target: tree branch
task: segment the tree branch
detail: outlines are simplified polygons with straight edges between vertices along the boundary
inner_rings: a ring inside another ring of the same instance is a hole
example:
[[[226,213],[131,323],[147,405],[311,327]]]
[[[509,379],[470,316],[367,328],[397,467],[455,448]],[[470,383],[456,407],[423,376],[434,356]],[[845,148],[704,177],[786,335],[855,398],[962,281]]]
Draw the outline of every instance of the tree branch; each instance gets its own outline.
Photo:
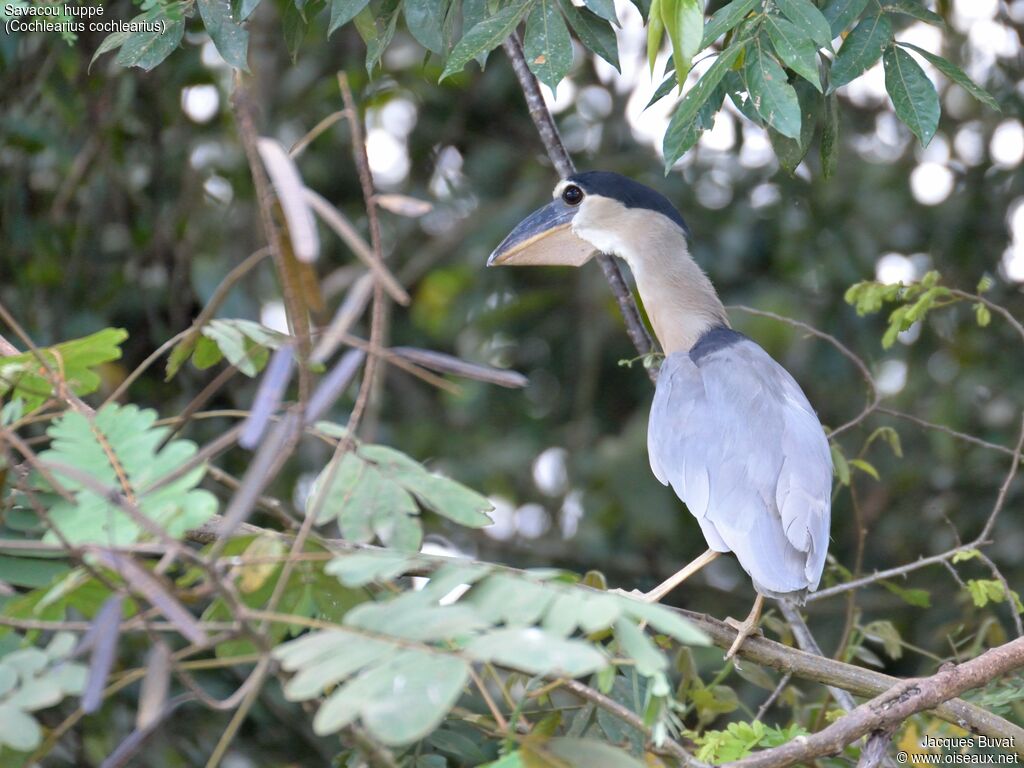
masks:
[[[990,650],[976,658],[960,665],[947,664],[931,677],[909,679],[900,682],[879,696],[863,704],[819,732],[731,763],[732,768],[783,768],[822,756],[837,754],[847,745],[870,733],[890,730],[918,712],[936,708],[965,691],[982,686],[1008,672],[1024,666],[1024,637]],[[1000,746],[1020,753],[1024,747],[1018,738],[1010,738]]]
[[[563,179],[576,171],[575,166],[562,141],[553,118],[545,103],[537,81],[527,64],[523,50],[517,34],[513,33],[503,42],[503,47],[513,67],[526,101],[529,112],[554,168]],[[640,355],[645,355],[653,351],[654,345],[641,317],[632,293],[626,283],[618,264],[611,255],[601,253],[597,256],[597,260],[620,308],[629,337]],[[652,381],[656,380],[658,371],[648,366],[648,374]]]

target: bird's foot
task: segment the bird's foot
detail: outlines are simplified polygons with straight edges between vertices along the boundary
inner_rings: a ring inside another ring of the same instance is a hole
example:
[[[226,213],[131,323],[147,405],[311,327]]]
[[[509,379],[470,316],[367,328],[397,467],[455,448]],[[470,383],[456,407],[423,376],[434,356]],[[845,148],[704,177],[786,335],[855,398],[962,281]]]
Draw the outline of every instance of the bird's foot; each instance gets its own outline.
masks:
[[[749,618],[742,622],[730,617],[723,621],[738,632],[737,636],[733,642],[725,656],[725,660],[731,660],[747,638],[753,635],[764,635],[758,627],[759,621],[759,617],[752,620]]]

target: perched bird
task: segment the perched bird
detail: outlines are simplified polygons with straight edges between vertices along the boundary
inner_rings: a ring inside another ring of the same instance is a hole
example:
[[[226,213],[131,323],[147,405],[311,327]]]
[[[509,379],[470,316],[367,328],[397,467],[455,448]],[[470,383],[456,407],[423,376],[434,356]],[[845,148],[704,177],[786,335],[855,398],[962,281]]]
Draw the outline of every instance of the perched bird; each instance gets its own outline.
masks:
[[[656,603],[687,578],[725,552],[733,552],[752,580],[758,596],[745,622],[729,621],[739,632],[726,657],[730,658],[757,626],[766,596],[800,602],[820,584],[829,538],[832,463],[827,439],[813,408],[792,376],[758,344],[732,328],[712,283],[689,254],[686,223],[664,195],[619,174],[595,171],[575,174],[555,185],[552,202],[525,218],[491,254],[487,265],[583,265],[598,251],[619,256],[627,263],[665,357],[659,372],[648,428],[648,452],[653,473],[662,484],[670,484],[699,524],[710,549],[641,598]]]

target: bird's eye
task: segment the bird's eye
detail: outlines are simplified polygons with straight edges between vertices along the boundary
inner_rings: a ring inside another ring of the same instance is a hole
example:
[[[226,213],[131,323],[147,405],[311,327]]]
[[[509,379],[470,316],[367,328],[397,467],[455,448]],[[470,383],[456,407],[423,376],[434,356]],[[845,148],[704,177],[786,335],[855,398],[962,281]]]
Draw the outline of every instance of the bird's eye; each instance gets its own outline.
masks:
[[[578,205],[582,202],[584,195],[582,190],[577,185],[567,185],[562,193],[562,198],[565,203],[572,206]]]

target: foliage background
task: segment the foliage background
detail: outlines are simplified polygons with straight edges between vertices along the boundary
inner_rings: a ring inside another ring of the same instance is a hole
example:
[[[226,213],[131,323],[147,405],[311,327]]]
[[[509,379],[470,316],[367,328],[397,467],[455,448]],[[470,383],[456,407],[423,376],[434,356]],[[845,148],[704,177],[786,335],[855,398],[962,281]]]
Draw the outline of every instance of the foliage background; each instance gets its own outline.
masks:
[[[279,32],[289,4],[264,1],[250,21],[252,78],[263,132],[290,145],[340,105],[334,72],[347,70],[368,111],[369,153],[378,188],[430,200],[434,209],[419,220],[384,214],[383,235],[389,263],[413,294],[412,306],[390,312],[391,343],[442,350],[527,374],[531,384],[519,392],[463,381],[459,396],[435,391],[393,369],[387,372],[362,432],[365,439],[393,445],[493,498],[495,526],[476,532],[433,519],[431,529],[447,546],[491,562],[602,571],[611,585],[646,588],[704,549],[698,527],[648,470],[644,434],[651,389],[641,366],[619,366],[634,354],[599,270],[484,270],[486,256],[516,222],[546,199],[556,178],[535,135],[508,61],[496,51],[481,75],[470,69],[437,85],[442,68],[400,26],[375,78],[365,77],[365,46],[350,25],[325,40],[326,13],[311,5],[312,29],[300,37],[293,61]],[[993,93],[1003,110],[996,114],[939,79],[944,109],[938,133],[926,150],[897,122],[873,72],[841,94],[840,144],[836,173],[826,180],[813,153],[795,177],[779,169],[763,132],[726,107],[713,130],[665,178],[658,152],[666,111],[638,112],[651,90],[639,13],[630,4],[619,4],[622,77],[577,47],[573,68],[552,101],[563,134],[580,167],[620,171],[661,189],[677,204],[691,227],[694,252],[726,301],[797,318],[833,335],[869,362],[892,407],[1004,446],[1015,444],[1022,407],[1020,340],[999,320],[980,328],[968,304],[933,313],[888,350],[880,347],[885,315],[861,318],[841,298],[850,284],[869,278],[914,280],[937,268],[945,284],[971,290],[985,274],[994,281],[989,296],[1021,317],[1024,250],[1021,104],[1023,3],[960,1],[942,7],[950,26],[939,34],[907,17],[896,35],[938,46]],[[227,104],[232,77],[203,32],[189,25],[181,49],[151,72],[121,69],[109,56],[87,64],[101,37],[85,35],[69,46],[48,34],[0,38],[0,229],[0,298],[41,346],[111,326],[130,330],[122,359],[101,368],[107,394],[158,345],[187,326],[228,270],[261,245],[249,172]],[[890,425],[901,433],[902,459],[879,441],[866,454],[882,481],[855,471],[853,487],[866,531],[863,571],[892,567],[950,547],[980,531],[1008,468],[1006,456],[878,413],[839,440],[853,457],[876,426]],[[979,607],[946,570],[934,566],[898,583],[930,594],[930,607],[917,607],[878,585],[857,593],[854,621],[861,627],[888,620],[906,646],[901,654],[868,640],[857,661],[903,676],[927,672],[957,647],[996,645],[1014,632],[1007,603]],[[800,380],[826,425],[837,426],[859,412],[865,384],[834,349],[782,323],[736,311],[734,324],[764,346]],[[232,748],[233,765],[303,764],[330,751],[271,685]],[[365,228],[363,204],[343,120],[314,141],[298,161],[305,182]],[[209,753],[227,718],[185,706],[139,760],[148,765],[189,765]],[[754,594],[738,565],[723,558],[670,602],[721,617],[744,615]],[[95,765],[130,731],[132,701],[116,699],[83,723],[68,759]],[[131,387],[131,403],[177,413],[214,374],[187,366],[168,384],[157,366]],[[220,315],[271,321],[281,310],[269,262],[234,290]],[[987,550],[1012,586],[1023,584],[1019,481]],[[287,501],[300,495],[329,456],[325,447],[309,444],[268,492]],[[857,536],[851,490],[842,489],[834,502],[831,556],[853,570]],[[827,655],[836,651],[850,604],[835,597],[811,606],[809,623]],[[331,307],[353,279],[352,257],[338,242],[327,240],[318,268]],[[248,408],[256,385],[237,376],[206,409]],[[724,716],[746,719],[768,693],[732,674],[729,679],[747,710]],[[234,422],[211,417],[190,424],[187,437],[203,444]],[[784,725],[800,700],[795,693],[779,705],[775,719]],[[712,677],[721,660],[711,651],[698,654],[702,673]],[[127,19],[136,12],[128,3],[110,3],[107,16]],[[204,680],[226,693],[238,682],[229,674]],[[231,454],[224,468],[241,475],[247,457]],[[962,564],[963,578],[988,578],[984,567]],[[138,638],[125,652],[143,653]]]

